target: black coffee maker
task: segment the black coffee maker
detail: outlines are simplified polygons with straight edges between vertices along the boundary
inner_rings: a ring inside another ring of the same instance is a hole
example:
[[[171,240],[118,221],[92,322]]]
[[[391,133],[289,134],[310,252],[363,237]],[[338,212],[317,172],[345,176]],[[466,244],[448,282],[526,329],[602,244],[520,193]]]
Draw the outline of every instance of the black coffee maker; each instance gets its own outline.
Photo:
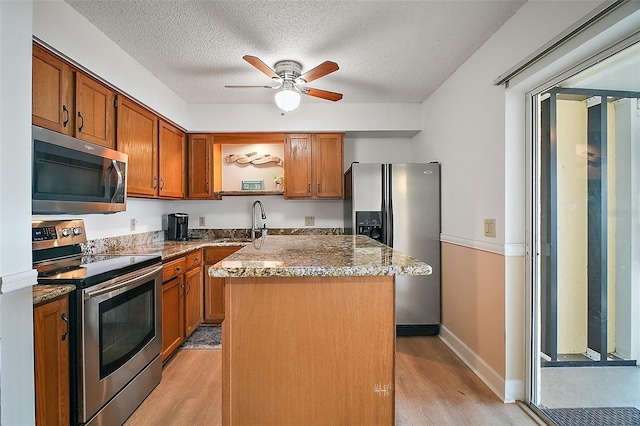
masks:
[[[168,215],[168,239],[173,240],[184,241],[188,239],[188,223],[189,215],[184,213],[173,213]]]

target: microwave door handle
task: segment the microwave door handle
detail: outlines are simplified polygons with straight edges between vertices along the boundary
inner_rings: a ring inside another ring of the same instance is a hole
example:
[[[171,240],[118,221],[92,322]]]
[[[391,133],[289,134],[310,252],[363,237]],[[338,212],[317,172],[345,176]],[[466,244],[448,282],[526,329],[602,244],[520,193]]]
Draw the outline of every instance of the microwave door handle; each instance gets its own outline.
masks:
[[[109,185],[111,175],[114,171],[117,176],[117,185],[112,197],[110,197],[111,202],[113,202],[115,198],[121,191],[124,183],[124,179],[121,171],[118,165],[116,160],[112,160],[112,164],[108,168],[109,172],[105,176],[105,193],[109,190],[110,186]]]

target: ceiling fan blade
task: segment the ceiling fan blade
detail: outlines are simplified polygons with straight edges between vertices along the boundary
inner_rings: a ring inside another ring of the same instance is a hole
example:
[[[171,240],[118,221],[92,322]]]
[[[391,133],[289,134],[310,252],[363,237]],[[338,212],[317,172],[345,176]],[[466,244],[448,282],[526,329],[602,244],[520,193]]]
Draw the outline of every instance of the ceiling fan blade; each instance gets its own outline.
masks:
[[[234,89],[243,88],[258,88],[273,89],[277,88],[277,86],[275,87],[264,85],[225,85],[225,88],[230,88]]]
[[[302,75],[299,78],[304,80],[307,83],[329,74],[339,69],[338,64],[334,62],[330,61],[326,61]]]
[[[338,101],[342,99],[343,95],[340,93],[333,92],[317,89],[310,88],[306,88],[301,92],[307,95],[324,99],[331,101]]]
[[[242,58],[269,77],[274,79],[278,79],[279,77],[274,71],[261,60],[254,56],[246,55]]]

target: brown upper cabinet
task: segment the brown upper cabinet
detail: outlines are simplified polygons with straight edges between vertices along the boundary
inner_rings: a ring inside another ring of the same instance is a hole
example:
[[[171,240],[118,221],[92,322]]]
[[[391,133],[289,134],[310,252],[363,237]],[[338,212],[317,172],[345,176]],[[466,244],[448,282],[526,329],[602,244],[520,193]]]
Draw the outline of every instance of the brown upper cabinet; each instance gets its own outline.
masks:
[[[188,186],[187,197],[191,199],[220,199],[215,195],[214,191],[219,190],[218,186],[221,184],[221,145],[214,143],[214,134],[190,134],[188,138]]]
[[[286,136],[285,141],[284,159],[285,189],[284,194],[285,198],[312,198],[343,199],[343,134],[290,134]]]
[[[185,194],[184,187],[184,180],[186,173],[185,163],[186,147],[186,140],[185,133],[176,127],[160,119],[159,128],[159,182],[158,195],[162,197],[175,198],[184,198]]]
[[[118,151],[128,154],[128,195],[147,197],[180,198],[184,197],[184,183],[186,142],[184,132],[158,118],[153,112],[127,98],[121,97],[118,108],[118,118],[117,147]]]
[[[74,135],[74,119],[73,88],[75,84],[75,77],[69,65],[46,51],[34,43],[32,61],[32,124],[72,136]]]
[[[76,90],[75,98],[76,102],[75,127],[75,136],[86,141],[111,148],[115,148],[115,139],[116,95],[114,91],[96,81],[80,72],[76,72]]]
[[[127,98],[121,97],[118,110],[117,150],[128,154],[127,189],[129,195],[153,197],[158,194],[159,180],[157,171],[158,157],[158,117],[150,111]]]
[[[33,124],[110,148],[115,148],[115,123],[116,95],[114,91],[63,61],[40,46],[34,43],[32,61],[32,120]]]

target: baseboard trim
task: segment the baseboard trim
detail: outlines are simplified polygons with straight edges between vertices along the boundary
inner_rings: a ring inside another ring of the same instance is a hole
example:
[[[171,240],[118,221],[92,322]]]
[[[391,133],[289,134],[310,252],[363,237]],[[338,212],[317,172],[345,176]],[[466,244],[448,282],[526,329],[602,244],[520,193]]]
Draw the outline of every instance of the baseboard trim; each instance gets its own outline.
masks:
[[[440,330],[439,337],[489,388],[502,401],[506,403],[513,403],[518,399],[522,399],[523,382],[520,380],[511,380],[507,381],[502,377],[491,367],[462,341],[443,325],[441,325]]]
[[[37,284],[37,272],[34,268],[26,271],[0,277],[0,294],[5,294],[9,292],[32,286]]]

